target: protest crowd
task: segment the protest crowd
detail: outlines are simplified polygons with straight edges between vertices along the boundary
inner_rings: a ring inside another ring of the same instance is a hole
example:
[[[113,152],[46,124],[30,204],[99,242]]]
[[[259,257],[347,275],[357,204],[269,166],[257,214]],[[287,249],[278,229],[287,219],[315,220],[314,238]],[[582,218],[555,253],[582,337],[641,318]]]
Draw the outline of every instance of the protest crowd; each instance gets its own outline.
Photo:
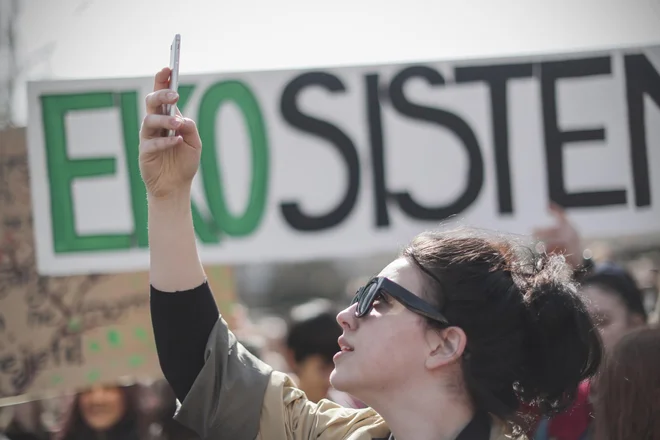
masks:
[[[553,204],[550,208],[556,224],[534,230],[535,253],[562,256],[570,267],[582,299],[603,344],[604,354],[598,373],[580,383],[569,405],[550,417],[541,416],[533,405],[519,408],[521,424],[528,438],[542,440],[559,439],[574,440],[604,438],[613,439],[633,438],[640,427],[654,439],[660,437],[660,409],[658,402],[660,355],[660,332],[658,324],[660,314],[659,283],[660,251],[653,247],[633,252],[623,252],[603,242],[586,243],[561,207]],[[0,426],[4,439],[57,440],[92,439],[179,440],[200,438],[198,434],[173,419],[177,406],[177,395],[165,378],[148,381],[98,385],[70,394],[5,406],[0,409]],[[312,403],[329,400],[345,408],[365,409],[367,405],[348,393],[334,389],[329,380],[334,367],[333,357],[341,350],[338,339],[343,333],[338,314],[350,301],[356,288],[368,278],[367,272],[360,277],[346,280],[345,286],[333,296],[317,297],[311,283],[308,298],[290,307],[263,309],[253,314],[245,305],[235,304],[230,315],[225,316],[240,344],[253,356],[289,376]],[[599,432],[615,432],[617,436],[602,436]]]
[[[55,81],[31,84],[27,130],[14,127],[0,129],[0,440],[660,440],[660,218],[651,218],[657,211],[660,68],[657,48],[560,59],[507,62],[501,66],[468,63],[264,73],[211,83],[212,75],[194,78],[172,91],[173,70],[167,66],[148,79],[69,83]],[[577,192],[567,181],[590,172],[600,181],[619,170],[577,170],[561,149],[572,142],[604,141],[610,130],[562,130],[561,96],[578,110],[581,98],[559,93],[558,80],[611,75],[627,125],[611,131],[630,135],[628,189]],[[233,174],[247,188],[248,202],[241,217],[232,212],[225,197],[234,190],[219,169],[219,139],[243,140],[245,136],[216,135],[218,109],[227,100],[244,114],[252,157],[251,175]],[[112,206],[115,192],[91,196],[73,182],[117,173],[123,162],[74,152],[80,143],[96,143],[93,118],[112,108],[113,139],[125,160],[124,214]],[[435,144],[434,134],[408,138],[396,118],[413,125],[437,124],[462,146],[455,165],[414,159],[418,145]],[[328,141],[346,171],[345,192],[335,208],[321,215],[309,206],[324,206],[340,178],[326,170],[325,155],[305,165],[307,139]],[[492,133],[461,107],[467,99],[454,96],[482,80],[491,93]],[[465,179],[465,189],[453,202],[434,208],[426,197],[445,190],[433,180],[443,173]],[[301,96],[309,86],[335,97],[365,86],[354,108]],[[539,98],[526,96],[512,106],[506,82],[522,78],[539,87]],[[447,110],[433,107],[436,89],[427,96],[417,87],[448,87]],[[126,217],[135,229],[130,234],[106,233],[113,217]],[[531,175],[541,174],[520,162],[548,165],[543,183],[525,181]],[[393,160],[396,140],[406,139],[402,160]],[[393,183],[407,172],[411,188],[403,190]],[[539,111],[539,118],[527,118],[529,97]],[[368,139],[368,159],[358,128]],[[138,276],[130,273],[134,262],[141,264]],[[316,104],[325,111],[305,113]],[[78,120],[68,113],[89,112]]]
[[[551,418],[529,418],[528,438],[539,439],[592,439],[596,429],[619,429],[622,434],[618,438],[629,438],[636,425],[653,427],[657,439],[660,421],[657,396],[660,361],[660,332],[657,327],[660,310],[658,291],[658,251],[619,256],[601,245],[596,255],[585,249],[575,255],[575,243],[580,243],[578,232],[560,213],[558,224],[553,229],[539,230],[539,237],[554,252],[561,252],[572,256],[585,254],[590,257],[586,264],[579,258],[568,258],[576,264],[581,294],[585,299],[611,360],[605,363],[605,370],[595,378],[581,383],[573,405]],[[84,439],[186,440],[200,437],[172,419],[176,408],[176,397],[166,380],[161,379],[148,383],[95,387],[75,395],[34,401],[2,408],[0,415],[4,437],[11,440]],[[334,366],[332,358],[339,349],[337,340],[343,331],[335,318],[342,304],[327,298],[316,298],[291,308],[289,316],[263,315],[255,322],[244,307],[236,309],[240,325],[232,330],[250,352],[279,370],[288,373],[313,403],[327,398],[345,407],[364,408],[364,404],[350,395],[333,389],[328,379]],[[635,377],[634,386],[624,391],[624,383]],[[348,298],[347,292],[342,292],[341,297]]]

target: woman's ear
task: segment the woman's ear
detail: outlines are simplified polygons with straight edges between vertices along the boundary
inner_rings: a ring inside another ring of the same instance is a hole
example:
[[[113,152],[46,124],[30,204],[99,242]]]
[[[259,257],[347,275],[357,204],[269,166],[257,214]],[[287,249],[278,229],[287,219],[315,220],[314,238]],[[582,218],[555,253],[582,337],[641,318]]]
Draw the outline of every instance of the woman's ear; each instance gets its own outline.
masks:
[[[458,327],[453,326],[448,328],[437,331],[430,331],[427,337],[429,344],[429,350],[425,364],[427,369],[432,370],[458,361],[464,353],[467,341],[467,337],[462,329]]]

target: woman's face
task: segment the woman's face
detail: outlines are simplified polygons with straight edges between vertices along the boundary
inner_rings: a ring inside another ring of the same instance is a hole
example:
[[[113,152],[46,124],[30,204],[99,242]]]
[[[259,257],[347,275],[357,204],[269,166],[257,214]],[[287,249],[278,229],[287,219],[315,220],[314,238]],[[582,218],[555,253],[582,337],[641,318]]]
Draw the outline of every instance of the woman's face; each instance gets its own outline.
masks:
[[[599,286],[595,285],[587,285],[581,290],[581,294],[585,300],[585,303],[594,323],[598,329],[606,352],[610,350],[621,338],[625,334],[636,326],[636,320],[633,320],[626,306],[617,294]]]
[[[337,319],[343,330],[340,346],[348,346],[349,350],[343,350],[334,358],[335,368],[331,374],[330,381],[333,387],[367,401],[371,394],[405,388],[408,382],[424,372],[428,345],[425,339],[426,328],[421,317],[410,311],[394,299],[388,297],[374,302],[374,306],[367,316],[359,318],[355,317],[355,304],[339,313]],[[419,296],[423,290],[423,279],[417,269],[404,258],[395,261],[382,270],[379,276],[388,278]]]
[[[79,402],[80,410],[83,418],[88,425],[96,431],[105,431],[111,428],[121,420],[126,410],[126,404],[124,394],[118,387],[107,387],[97,386],[81,394]]]

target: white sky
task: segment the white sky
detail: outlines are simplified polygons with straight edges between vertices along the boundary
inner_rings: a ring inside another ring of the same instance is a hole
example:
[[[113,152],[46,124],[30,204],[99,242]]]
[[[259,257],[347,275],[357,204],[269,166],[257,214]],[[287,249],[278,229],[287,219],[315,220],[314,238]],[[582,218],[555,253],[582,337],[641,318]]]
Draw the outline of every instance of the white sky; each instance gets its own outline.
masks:
[[[25,79],[81,78],[149,76],[169,62],[169,44],[175,32],[182,33],[181,74],[239,70],[306,67],[472,58],[638,45],[660,44],[660,0],[337,0],[321,2],[313,0],[220,0],[216,1],[180,0],[20,0],[21,13],[18,27],[19,61],[23,68],[14,105],[17,123],[26,124]]]

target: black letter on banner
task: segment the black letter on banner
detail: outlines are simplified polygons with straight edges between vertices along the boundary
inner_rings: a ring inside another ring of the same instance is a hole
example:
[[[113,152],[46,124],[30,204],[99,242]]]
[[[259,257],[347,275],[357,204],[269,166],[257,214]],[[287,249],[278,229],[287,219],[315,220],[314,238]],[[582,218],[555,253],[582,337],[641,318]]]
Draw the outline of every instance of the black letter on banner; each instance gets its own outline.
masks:
[[[375,198],[375,205],[376,227],[389,226],[389,217],[387,209],[387,199],[389,194],[386,188],[384,162],[384,151],[382,125],[379,83],[379,74],[370,74],[365,77],[367,90],[367,105],[369,128],[371,150],[373,169],[373,178]]]
[[[491,107],[498,195],[499,213],[513,213],[511,182],[509,160],[508,112],[507,99],[507,80],[515,78],[532,77],[532,63],[523,64],[459,67],[455,68],[455,78],[458,83],[476,81],[484,81],[489,84],[491,95]]]
[[[328,122],[306,115],[299,110],[296,100],[299,93],[309,86],[320,86],[331,92],[344,91],[346,90],[340,79],[333,75],[323,72],[313,72],[300,75],[287,84],[282,94],[280,108],[284,119],[291,125],[303,131],[315,134],[327,140],[334,145],[346,163],[348,171],[348,183],[346,193],[341,203],[328,213],[318,216],[310,216],[302,212],[297,202],[281,202],[281,211],[286,221],[295,229],[302,231],[316,231],[330,228],[342,222],[351,212],[357,200],[360,175],[358,154],[354,144],[346,134],[337,127]],[[322,164],[315,164],[315,166],[322,166]]]
[[[543,111],[543,119],[545,135],[549,196],[551,200],[564,207],[590,207],[626,204],[626,190],[609,190],[594,192],[567,193],[564,184],[564,172],[562,152],[565,143],[605,140],[605,132],[604,128],[586,130],[562,131],[558,128],[557,114],[556,91],[556,83],[559,78],[571,78],[611,74],[610,57],[598,57],[600,58],[579,59],[541,63],[541,80]]]
[[[462,141],[467,151],[469,162],[469,167],[466,189],[456,200],[447,206],[425,207],[419,204],[406,192],[391,194],[396,199],[402,210],[412,217],[422,220],[441,220],[458,213],[467,208],[479,195],[484,180],[483,160],[475,134],[467,123],[457,115],[445,110],[423,106],[410,102],[405,96],[403,90],[406,82],[412,78],[422,78],[432,85],[444,85],[444,78],[436,71],[426,66],[413,66],[403,70],[394,77],[390,85],[390,97],[393,107],[402,114],[412,118],[430,122],[448,128]]]
[[[635,191],[635,197],[636,207],[649,206],[651,202],[649,170],[648,162],[644,104],[644,96],[648,94],[659,107],[660,105],[660,76],[644,54],[626,55],[625,60],[628,115],[633,177]]]

